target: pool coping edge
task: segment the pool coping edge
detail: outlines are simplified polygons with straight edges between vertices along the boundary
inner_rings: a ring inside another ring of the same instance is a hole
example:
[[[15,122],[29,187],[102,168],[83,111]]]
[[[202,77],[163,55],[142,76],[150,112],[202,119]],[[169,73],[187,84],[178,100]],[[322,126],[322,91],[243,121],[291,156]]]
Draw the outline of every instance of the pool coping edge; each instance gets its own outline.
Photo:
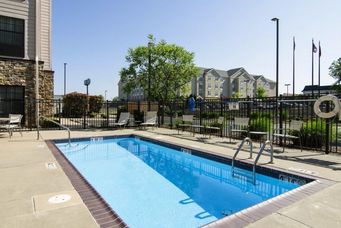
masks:
[[[112,227],[123,228],[127,228],[128,226],[110,206],[95,189],[83,176],[56,146],[54,143],[54,140],[45,140],[48,147],[66,175],[73,186],[81,198],[86,207],[96,222],[100,227],[107,228]]]

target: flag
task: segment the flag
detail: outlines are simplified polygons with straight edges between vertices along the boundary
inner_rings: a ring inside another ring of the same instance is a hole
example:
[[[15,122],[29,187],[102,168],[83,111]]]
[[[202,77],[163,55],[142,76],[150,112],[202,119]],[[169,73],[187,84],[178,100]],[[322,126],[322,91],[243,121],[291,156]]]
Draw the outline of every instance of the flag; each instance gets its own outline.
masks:
[[[312,49],[313,53],[316,53],[317,52],[317,48],[314,43],[313,41],[312,43]]]
[[[321,50],[320,41],[319,44],[319,57],[321,57]]]

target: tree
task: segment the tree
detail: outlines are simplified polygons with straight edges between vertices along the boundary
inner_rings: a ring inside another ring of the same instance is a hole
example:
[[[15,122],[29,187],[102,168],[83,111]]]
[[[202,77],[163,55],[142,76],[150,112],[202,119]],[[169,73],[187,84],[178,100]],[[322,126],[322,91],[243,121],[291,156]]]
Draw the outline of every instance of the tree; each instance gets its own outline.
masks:
[[[129,94],[134,88],[142,87],[147,97],[148,95],[148,80],[150,76],[150,100],[154,100],[166,104],[177,96],[177,91],[184,93],[186,90],[190,81],[198,75],[198,69],[194,63],[194,53],[188,52],[182,47],[173,44],[169,44],[162,40],[157,43],[152,35],[148,35],[148,45],[129,49],[126,58],[126,62],[130,65],[127,67],[122,69],[120,73],[121,80],[124,84],[123,90]]]
[[[256,97],[258,98],[262,98],[266,97],[266,91],[264,87],[260,86],[259,86],[256,91]]]
[[[104,99],[102,95],[98,95],[100,96],[89,96],[89,113],[99,113],[102,107],[103,107]]]
[[[63,116],[66,117],[81,117],[83,116],[87,106],[87,95],[82,93],[72,92],[63,97]]]
[[[339,92],[341,92],[341,87],[340,83],[341,79],[341,58],[340,58],[337,60],[333,61],[333,62],[329,68],[329,72],[330,76],[336,79],[337,80],[334,85],[334,89],[338,91]]]
[[[242,94],[239,92],[235,92],[232,94],[232,98],[241,98]]]

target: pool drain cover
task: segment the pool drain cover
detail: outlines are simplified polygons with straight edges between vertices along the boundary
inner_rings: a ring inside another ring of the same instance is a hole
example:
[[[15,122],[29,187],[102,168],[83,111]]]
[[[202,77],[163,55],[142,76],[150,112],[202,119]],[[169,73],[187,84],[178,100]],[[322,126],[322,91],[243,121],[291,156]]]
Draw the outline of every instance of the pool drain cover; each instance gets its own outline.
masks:
[[[71,196],[66,194],[59,194],[61,195],[56,195],[49,198],[48,201],[49,203],[53,204],[57,204],[66,202],[70,200],[71,198]]]
[[[46,168],[49,170],[57,169],[57,167],[55,163],[53,162],[49,162],[45,163]]]

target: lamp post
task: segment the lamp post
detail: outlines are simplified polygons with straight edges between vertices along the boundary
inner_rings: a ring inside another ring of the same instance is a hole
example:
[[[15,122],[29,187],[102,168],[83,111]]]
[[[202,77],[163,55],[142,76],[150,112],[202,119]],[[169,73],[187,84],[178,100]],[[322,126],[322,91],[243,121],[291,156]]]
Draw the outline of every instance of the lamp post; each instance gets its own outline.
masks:
[[[66,94],[66,69],[67,63],[64,63],[64,97]]]
[[[153,46],[152,42],[148,42],[148,111],[152,110],[151,109],[150,99],[151,83],[151,51],[150,51],[152,44]]]
[[[89,110],[89,99],[88,86],[89,86],[91,82],[90,78],[89,78],[85,80],[84,79],[84,84],[86,87],[87,101],[87,113]]]
[[[276,22],[276,101],[278,98],[278,91],[279,75],[279,19],[277,18],[272,18],[271,20],[275,22]]]
[[[279,19],[277,18],[272,18],[271,20],[275,22],[276,22],[276,125],[278,122],[277,123],[278,112],[278,94],[279,74]],[[281,116],[283,115],[280,115],[279,124],[279,128],[282,129],[282,125]],[[282,133],[281,130],[280,133]]]
[[[286,95],[289,96],[288,92],[289,90],[289,86],[292,84],[285,84],[286,88],[287,86],[287,91]]]

